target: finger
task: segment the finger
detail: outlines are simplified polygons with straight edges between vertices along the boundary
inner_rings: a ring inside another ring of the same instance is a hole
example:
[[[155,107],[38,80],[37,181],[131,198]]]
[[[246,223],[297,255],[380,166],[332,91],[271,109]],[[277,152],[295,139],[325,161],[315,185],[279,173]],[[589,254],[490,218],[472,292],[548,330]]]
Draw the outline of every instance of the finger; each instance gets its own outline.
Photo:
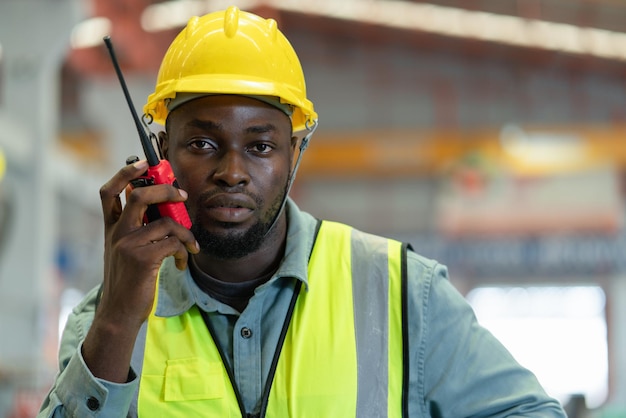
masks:
[[[162,218],[149,224],[135,232],[136,235],[135,242],[141,242],[141,245],[153,245],[167,239],[172,240],[176,240],[182,244],[188,252],[195,254],[201,250],[192,232],[175,221],[170,218]],[[142,238],[139,238],[139,234],[142,234]]]
[[[128,184],[125,188],[124,190],[125,196],[125,200],[127,201],[129,196],[133,189],[132,185]]]
[[[179,240],[169,236],[166,236],[159,240],[151,242],[152,251],[163,255],[163,259],[170,256],[174,256],[176,267],[180,270],[184,270],[187,266],[189,254],[187,247]]]
[[[123,214],[121,214],[117,222],[121,228],[130,229],[134,229],[139,226],[143,225],[144,216],[147,210],[150,205],[156,205],[167,202],[184,202],[187,198],[186,192],[171,185],[164,184],[133,188],[126,196],[126,204]]]
[[[129,183],[132,180],[140,176],[144,173],[148,166],[144,159],[133,164],[125,166],[120,170],[104,185],[100,188],[100,195],[104,219],[105,224],[111,224],[117,221],[122,211],[121,202],[119,196]]]

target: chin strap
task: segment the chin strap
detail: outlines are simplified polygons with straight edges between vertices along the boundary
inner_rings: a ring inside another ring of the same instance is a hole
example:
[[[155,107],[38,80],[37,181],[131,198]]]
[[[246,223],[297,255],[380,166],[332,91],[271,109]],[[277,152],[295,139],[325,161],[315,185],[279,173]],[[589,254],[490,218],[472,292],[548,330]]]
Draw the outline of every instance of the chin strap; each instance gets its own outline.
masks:
[[[307,130],[309,131],[306,135],[302,140],[299,146],[299,150],[297,158],[292,171],[289,178],[286,186],[284,196],[281,205],[274,218],[270,226],[265,234],[266,237],[274,227],[276,223],[284,209],[288,196],[293,185],[295,180],[297,171],[301,162],[302,157],[304,152],[307,148],[309,144],[311,138],[318,126],[318,122],[316,119],[310,127],[307,123]]]

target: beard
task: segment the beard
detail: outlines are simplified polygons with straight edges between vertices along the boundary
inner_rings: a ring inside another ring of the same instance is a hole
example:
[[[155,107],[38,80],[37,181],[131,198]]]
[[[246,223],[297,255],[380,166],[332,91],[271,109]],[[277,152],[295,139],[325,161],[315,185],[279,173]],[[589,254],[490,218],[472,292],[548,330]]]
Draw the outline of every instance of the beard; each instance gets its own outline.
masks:
[[[201,252],[215,257],[219,259],[239,259],[259,249],[265,240],[269,231],[273,226],[278,215],[283,205],[283,199],[286,197],[284,192],[272,202],[266,215],[263,219],[259,218],[252,226],[245,231],[241,232],[234,229],[235,224],[223,222],[217,224],[227,232],[220,234],[212,233],[202,226],[198,215],[194,220],[191,230],[200,246]],[[263,200],[257,197],[253,197],[256,203],[257,207],[263,207]]]

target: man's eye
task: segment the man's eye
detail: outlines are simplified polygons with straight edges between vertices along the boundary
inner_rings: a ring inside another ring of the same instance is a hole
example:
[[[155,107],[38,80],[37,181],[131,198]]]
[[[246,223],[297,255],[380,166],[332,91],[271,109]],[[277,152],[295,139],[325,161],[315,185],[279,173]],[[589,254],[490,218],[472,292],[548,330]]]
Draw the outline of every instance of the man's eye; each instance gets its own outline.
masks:
[[[212,144],[209,140],[203,139],[196,139],[194,140],[189,142],[189,146],[194,149],[200,150],[204,150],[214,148]]]
[[[251,149],[252,151],[263,154],[268,153],[273,149],[269,144],[264,143],[260,143],[252,146]]]

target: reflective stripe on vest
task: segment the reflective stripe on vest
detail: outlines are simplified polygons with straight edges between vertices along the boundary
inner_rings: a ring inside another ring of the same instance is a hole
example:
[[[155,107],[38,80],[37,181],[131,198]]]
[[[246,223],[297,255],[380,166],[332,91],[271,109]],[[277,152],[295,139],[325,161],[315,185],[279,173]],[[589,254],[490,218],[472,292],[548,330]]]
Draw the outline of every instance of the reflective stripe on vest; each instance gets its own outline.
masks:
[[[271,387],[260,416],[272,417],[324,418],[367,417],[401,417],[403,412],[403,327],[402,296],[403,250],[400,243],[360,232],[342,224],[324,221],[319,231],[309,263],[308,291],[301,291],[287,329],[274,374],[269,376]],[[236,394],[218,350],[197,308],[193,308],[179,317],[149,317],[138,403],[139,417],[178,417],[201,416],[242,417]]]

